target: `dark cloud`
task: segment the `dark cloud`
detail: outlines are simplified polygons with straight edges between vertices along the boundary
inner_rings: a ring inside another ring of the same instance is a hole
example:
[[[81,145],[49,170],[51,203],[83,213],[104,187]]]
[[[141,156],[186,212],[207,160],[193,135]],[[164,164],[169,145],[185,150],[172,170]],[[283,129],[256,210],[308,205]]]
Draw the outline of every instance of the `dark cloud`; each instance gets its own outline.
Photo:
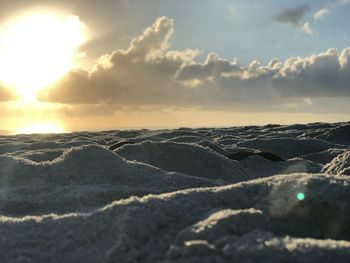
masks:
[[[305,98],[350,96],[350,48],[344,49],[340,54],[334,49],[330,49],[323,53],[306,57],[292,57],[283,62],[276,59],[271,60],[267,65],[260,65],[258,61],[254,61],[248,65],[241,65],[234,61],[221,58],[214,53],[210,53],[204,62],[198,63],[194,59],[198,52],[192,49],[181,51],[170,50],[170,38],[173,32],[173,20],[166,17],[161,17],[151,26],[146,29],[138,38],[133,39],[127,50],[117,50],[100,58],[91,72],[80,70],[72,71],[54,87],[45,90],[39,95],[40,100],[70,104],[96,104],[129,107],[145,107],[149,106],[166,107],[177,107],[194,106],[213,109],[229,109],[252,110],[290,105],[295,105],[294,101],[301,101]]]
[[[285,9],[281,11],[276,15],[274,17],[275,20],[281,23],[291,24],[298,25],[301,19],[302,19],[306,12],[310,10],[310,8],[308,5],[304,4],[305,5],[299,5],[295,7]]]

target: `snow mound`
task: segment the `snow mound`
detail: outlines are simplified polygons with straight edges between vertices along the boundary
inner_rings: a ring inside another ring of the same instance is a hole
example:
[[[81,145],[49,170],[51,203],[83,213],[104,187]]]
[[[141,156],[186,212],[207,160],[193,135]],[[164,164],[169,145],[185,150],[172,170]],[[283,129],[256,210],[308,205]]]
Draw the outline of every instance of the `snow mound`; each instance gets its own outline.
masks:
[[[175,130],[172,130],[162,131],[158,133],[157,134],[156,136],[160,138],[167,139],[172,139],[178,137],[184,137],[191,136],[198,137],[202,137],[201,134],[197,133],[195,130],[187,129],[179,129]]]
[[[346,125],[341,125],[333,128],[324,134],[315,137],[323,140],[329,141],[333,143],[346,145],[350,145],[350,124],[344,124]]]
[[[0,156],[0,179],[2,183],[0,187],[1,194],[0,209],[1,214],[33,214],[54,212],[85,211],[105,205],[112,201],[133,196],[141,196],[153,193],[160,193],[195,187],[201,187],[218,185],[218,183],[210,180],[175,173],[171,173],[143,164],[128,161],[114,153],[100,146],[83,146],[67,150],[59,157],[50,162],[36,163],[25,159],[9,156]]]
[[[298,158],[291,159],[283,162],[272,162],[265,159],[261,157],[255,157],[253,156],[243,160],[239,162],[251,178],[260,178],[278,174],[304,173],[318,173],[322,171],[322,166],[309,161]]]
[[[302,159],[311,161],[315,163],[324,165],[330,162],[337,156],[340,154],[345,152],[346,150],[347,149],[342,149],[332,148],[330,149],[316,153],[314,153],[303,155],[301,157]]]
[[[64,149],[51,150],[49,149],[47,150],[42,150],[24,151],[16,152],[10,155],[25,159],[27,159],[31,161],[39,163],[42,162],[52,161],[62,155],[64,151]]]
[[[62,134],[0,136],[0,262],[119,262],[342,262],[350,263],[350,182],[349,171],[350,147],[347,141],[349,123],[322,124],[315,123],[302,125],[274,125],[241,127],[192,129],[85,132]]]
[[[193,144],[183,144],[171,142],[153,142],[147,141],[142,143],[130,145],[125,145],[115,151],[118,154],[129,160],[136,160],[169,171],[173,171],[193,176],[221,180],[228,182],[237,182],[249,179],[247,175],[240,165],[235,161],[230,160],[206,148]]]
[[[225,210],[221,210],[213,213],[208,217],[185,229],[180,232],[179,233],[176,238],[175,243],[181,245],[188,241],[195,240],[206,240],[210,242],[215,241],[218,237],[228,235],[241,235],[252,229],[268,229],[268,220],[266,216],[259,210],[255,209],[237,210],[227,209]]]
[[[289,237],[275,237],[272,233],[258,230],[254,230],[242,236],[226,235],[212,244],[205,240],[194,240],[185,242],[183,245],[178,247],[174,246],[168,251],[168,257],[166,262],[222,262],[287,262],[291,263],[298,262],[338,262],[345,263],[350,261],[350,242],[338,242],[327,240],[304,239]]]
[[[207,140],[202,140],[204,141],[197,142],[196,144],[204,147],[207,148],[211,149],[211,150],[216,152],[222,155],[222,156],[226,156],[226,157],[230,155],[231,153],[231,152],[227,150],[215,143],[211,142]]]
[[[0,154],[11,153],[18,151],[41,150],[39,149],[53,149],[59,147],[59,144],[56,142],[39,142],[29,143],[17,142],[15,143],[8,143],[0,144]]]
[[[174,262],[205,262],[213,257],[219,260],[215,262],[229,262],[240,258],[249,262],[261,257],[261,262],[270,262],[267,260],[285,258],[291,262],[318,262],[320,258],[336,260],[336,262],[349,262],[350,256],[350,202],[350,179],[346,177],[305,174],[293,174],[272,177],[220,187],[189,189],[166,194],[146,196],[142,198],[132,198],[115,202],[101,209],[85,214],[74,213],[61,216],[52,215],[16,218],[10,217],[0,217],[0,233],[6,233],[6,238],[0,238],[0,262],[26,261],[45,262]],[[295,195],[302,191],[305,195],[305,200],[298,200]]]
[[[199,142],[203,140],[203,137],[199,136],[180,136],[176,137],[169,139],[169,141],[181,143],[195,143]]]
[[[328,164],[324,166],[323,172],[327,174],[346,175],[350,175],[350,151],[343,152],[345,153],[340,154],[336,157]]]
[[[307,154],[320,152],[326,150],[330,148],[334,148],[334,145],[328,142],[323,141],[314,139],[307,139],[285,138],[278,138],[276,139],[257,139],[245,141],[237,144],[238,147],[244,147],[258,150],[266,152],[270,152],[284,158],[291,158],[296,157]]]
[[[217,138],[216,137],[215,142],[221,145],[228,146],[236,145],[239,140],[240,139],[236,139],[238,138],[234,136],[222,136],[224,137]]]

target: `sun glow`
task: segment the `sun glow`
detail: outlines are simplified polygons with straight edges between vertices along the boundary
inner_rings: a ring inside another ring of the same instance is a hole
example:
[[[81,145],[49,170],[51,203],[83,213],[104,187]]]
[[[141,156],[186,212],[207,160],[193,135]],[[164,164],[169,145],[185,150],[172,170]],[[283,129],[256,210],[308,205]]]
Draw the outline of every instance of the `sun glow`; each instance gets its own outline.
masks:
[[[15,130],[14,134],[41,134],[58,133],[62,133],[64,132],[63,128],[62,128],[57,125],[53,123],[37,123],[29,126],[19,128],[16,130]]]
[[[77,49],[85,40],[84,32],[85,28],[84,24],[75,16],[64,16],[41,13],[36,14],[26,15],[11,21],[0,32],[0,79],[2,83],[15,89],[16,92],[25,99],[32,99],[36,97],[36,92],[42,88],[47,87],[60,77],[64,75],[71,67],[72,59]]]

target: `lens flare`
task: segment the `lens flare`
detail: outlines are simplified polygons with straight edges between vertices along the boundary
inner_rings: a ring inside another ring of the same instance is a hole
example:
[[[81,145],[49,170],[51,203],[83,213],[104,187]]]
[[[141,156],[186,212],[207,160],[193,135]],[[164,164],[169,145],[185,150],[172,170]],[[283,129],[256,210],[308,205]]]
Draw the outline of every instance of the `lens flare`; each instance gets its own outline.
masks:
[[[299,194],[298,192],[296,196],[299,201],[301,201],[305,199],[305,194],[301,192],[299,192]]]

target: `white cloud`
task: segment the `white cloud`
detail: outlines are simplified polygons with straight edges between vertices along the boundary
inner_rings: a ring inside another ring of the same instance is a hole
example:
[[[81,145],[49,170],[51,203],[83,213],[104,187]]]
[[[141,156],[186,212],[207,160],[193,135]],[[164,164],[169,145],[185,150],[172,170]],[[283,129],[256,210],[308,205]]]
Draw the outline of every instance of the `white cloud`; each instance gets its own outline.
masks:
[[[314,32],[311,28],[309,23],[307,22],[305,22],[301,28],[301,30],[305,33],[309,35],[313,35],[314,33]]]
[[[330,11],[328,8],[323,8],[319,10],[313,15],[315,16],[313,16],[315,20],[318,20],[324,17],[331,12]]]
[[[261,65],[257,60],[247,65],[239,65],[236,60],[221,59],[215,52],[208,54],[207,59],[201,63],[195,61],[198,51],[190,49],[182,51],[170,50],[170,38],[173,32],[173,20],[166,17],[160,17],[138,37],[132,40],[130,46],[127,50],[117,50],[100,58],[91,72],[80,70],[72,71],[55,86],[42,92],[39,97],[42,101],[50,101],[71,104],[95,104],[128,107],[142,107],[149,106],[162,108],[167,107],[200,106],[204,108],[227,109],[236,107],[243,110],[277,107],[284,104],[299,101],[310,102],[315,97],[333,97],[350,96],[350,48],[344,49],[340,54],[334,49],[330,49],[323,53],[313,55],[306,57],[292,57],[283,62],[276,59],[271,60],[267,65]]]
[[[318,20],[323,18],[327,15],[331,13],[331,11],[339,8],[345,5],[350,4],[350,0],[338,0],[327,4],[324,8],[319,9],[318,11],[314,13],[314,16],[313,16],[315,20]]]

